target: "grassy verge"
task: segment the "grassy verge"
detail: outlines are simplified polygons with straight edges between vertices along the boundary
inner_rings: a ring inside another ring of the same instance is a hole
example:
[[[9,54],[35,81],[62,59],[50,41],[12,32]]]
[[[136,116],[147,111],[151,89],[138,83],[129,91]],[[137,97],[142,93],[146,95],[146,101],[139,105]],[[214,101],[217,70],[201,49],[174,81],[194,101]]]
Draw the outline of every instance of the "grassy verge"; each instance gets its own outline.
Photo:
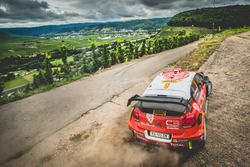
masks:
[[[163,37],[167,37],[171,35],[177,34],[182,31],[185,31],[187,35],[188,34],[194,34],[199,35],[204,34],[208,34],[212,32],[211,30],[206,28],[192,27],[182,27],[168,26],[166,25],[162,27],[161,30],[157,36],[162,38]]]
[[[169,67],[180,67],[185,70],[198,70],[201,66],[214,52],[220,45],[225,39],[226,37],[240,33],[250,31],[250,27],[244,27],[246,28],[229,29],[221,32],[214,35],[207,35],[199,45],[198,48],[187,56],[169,65]]]

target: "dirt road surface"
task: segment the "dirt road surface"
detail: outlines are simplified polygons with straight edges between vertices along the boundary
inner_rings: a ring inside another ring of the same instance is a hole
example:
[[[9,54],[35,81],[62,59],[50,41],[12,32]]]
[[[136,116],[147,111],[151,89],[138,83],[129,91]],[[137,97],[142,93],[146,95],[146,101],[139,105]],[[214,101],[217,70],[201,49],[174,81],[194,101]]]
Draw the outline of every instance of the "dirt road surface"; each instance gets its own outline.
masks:
[[[197,42],[178,48],[143,58],[142,60],[137,60],[116,66],[101,73],[59,88],[43,93],[15,102],[1,106],[0,107],[0,164],[6,160],[18,157],[29,150],[33,146],[52,134],[69,124],[80,118],[81,115],[85,113],[101,106],[117,95],[131,87],[135,84],[145,79],[161,69],[168,64],[184,56],[196,48]]]
[[[56,166],[69,166],[118,167],[152,167],[156,166],[161,167],[167,167],[183,166],[187,167],[200,166],[214,166],[218,167],[231,166],[247,167],[250,163],[250,147],[249,143],[250,137],[249,129],[250,124],[248,120],[250,112],[250,44],[250,32],[227,38],[205,64],[201,67],[208,75],[212,81],[214,89],[209,101],[209,115],[207,136],[208,140],[204,149],[193,151],[171,151],[159,148],[145,146],[136,142],[130,137],[130,133],[127,127],[127,121],[129,117],[129,110],[126,106],[127,99],[134,94],[142,94],[145,88],[158,72],[152,71],[153,75],[136,80],[123,91],[112,97],[101,105],[90,111],[85,114],[80,118],[49,136],[44,139],[29,150],[23,153],[21,157],[6,162],[3,166]],[[144,68],[154,68],[155,64],[150,65]],[[121,68],[121,73],[124,72]],[[79,84],[78,82],[73,84]]]

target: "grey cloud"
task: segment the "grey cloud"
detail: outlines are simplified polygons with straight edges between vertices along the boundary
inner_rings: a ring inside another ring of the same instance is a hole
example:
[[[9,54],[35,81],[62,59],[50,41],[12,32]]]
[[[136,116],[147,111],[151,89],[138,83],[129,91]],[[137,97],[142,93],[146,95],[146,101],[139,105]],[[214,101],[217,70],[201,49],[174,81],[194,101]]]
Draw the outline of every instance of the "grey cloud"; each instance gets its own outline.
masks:
[[[117,19],[129,17],[138,17],[147,16],[147,13],[141,8],[137,2],[137,0],[115,0],[117,1],[111,0],[94,0],[96,1],[90,0],[77,0],[73,5],[78,8],[82,8],[82,14],[85,18],[98,20]]]
[[[149,7],[157,7],[161,5],[165,5],[170,6],[175,2],[178,2],[175,0],[139,0],[141,3]]]
[[[139,0],[142,4],[150,8],[161,9],[180,9],[178,10],[186,9],[208,7],[212,7],[213,5],[213,0]],[[235,1],[229,0],[215,0],[215,5],[217,6],[228,5],[241,4],[250,3],[250,0],[233,0]]]
[[[99,20],[115,19],[126,18],[151,17],[156,17],[163,16],[165,17],[170,16],[169,13],[172,13],[172,15],[185,10],[206,7],[213,7],[213,0],[71,0],[74,7],[80,9],[83,17],[88,19]],[[217,6],[220,6],[228,4],[235,4],[246,3],[250,1],[250,0],[215,0]],[[167,13],[169,15],[163,15]]]
[[[73,16],[77,16],[79,14],[75,13],[69,13],[60,11],[56,11],[56,9],[51,9],[49,5],[46,1],[28,0],[1,0],[0,3],[1,8],[0,9],[0,19],[5,20],[5,19],[18,20],[32,20],[43,21],[47,21],[55,19],[65,19],[65,17]]]

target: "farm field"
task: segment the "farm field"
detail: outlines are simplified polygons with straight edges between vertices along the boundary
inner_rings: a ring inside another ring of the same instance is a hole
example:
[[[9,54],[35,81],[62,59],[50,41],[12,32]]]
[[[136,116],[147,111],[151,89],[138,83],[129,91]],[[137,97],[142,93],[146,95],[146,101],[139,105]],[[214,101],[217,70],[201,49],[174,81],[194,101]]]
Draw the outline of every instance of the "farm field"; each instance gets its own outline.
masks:
[[[115,37],[108,39],[104,39],[110,37],[107,35],[81,35],[76,37],[72,37],[60,39],[49,38],[30,36],[22,36],[8,35],[1,33],[0,34],[0,60],[7,57],[12,56],[29,56],[34,55],[40,53],[48,52],[58,48],[63,45],[67,45],[77,49],[86,47],[90,47],[92,42],[94,42],[98,45],[109,43],[111,43],[118,40],[133,40],[145,38],[149,36],[148,34],[140,35],[125,37]]]

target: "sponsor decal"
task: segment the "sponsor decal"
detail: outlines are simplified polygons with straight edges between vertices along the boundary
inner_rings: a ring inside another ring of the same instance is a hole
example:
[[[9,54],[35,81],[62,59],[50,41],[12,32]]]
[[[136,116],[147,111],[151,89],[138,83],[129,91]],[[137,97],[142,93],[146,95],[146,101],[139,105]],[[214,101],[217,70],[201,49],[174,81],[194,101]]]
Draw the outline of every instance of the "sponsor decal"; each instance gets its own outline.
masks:
[[[196,110],[200,110],[200,109],[197,103],[193,103],[193,108]]]
[[[179,127],[180,125],[178,120],[166,120],[166,128],[169,129],[179,129]]]
[[[184,144],[180,143],[171,143],[171,146],[176,147],[184,147]]]
[[[141,122],[141,125],[148,126],[154,127],[152,126],[154,125],[147,123],[149,122],[143,123],[145,122]]]
[[[189,73],[187,72],[181,71],[183,72],[178,72],[172,71],[174,72],[169,72],[163,73],[164,79],[166,79],[168,81],[179,81],[184,79],[188,77],[189,77]]]
[[[152,114],[147,113],[146,116],[147,119],[150,124],[152,124],[152,123],[154,119],[154,115]]]
[[[184,143],[189,141],[186,139],[176,139],[176,142]]]
[[[169,80],[163,80],[161,82],[165,83],[163,82],[176,83],[180,81],[175,80],[167,81]]]

